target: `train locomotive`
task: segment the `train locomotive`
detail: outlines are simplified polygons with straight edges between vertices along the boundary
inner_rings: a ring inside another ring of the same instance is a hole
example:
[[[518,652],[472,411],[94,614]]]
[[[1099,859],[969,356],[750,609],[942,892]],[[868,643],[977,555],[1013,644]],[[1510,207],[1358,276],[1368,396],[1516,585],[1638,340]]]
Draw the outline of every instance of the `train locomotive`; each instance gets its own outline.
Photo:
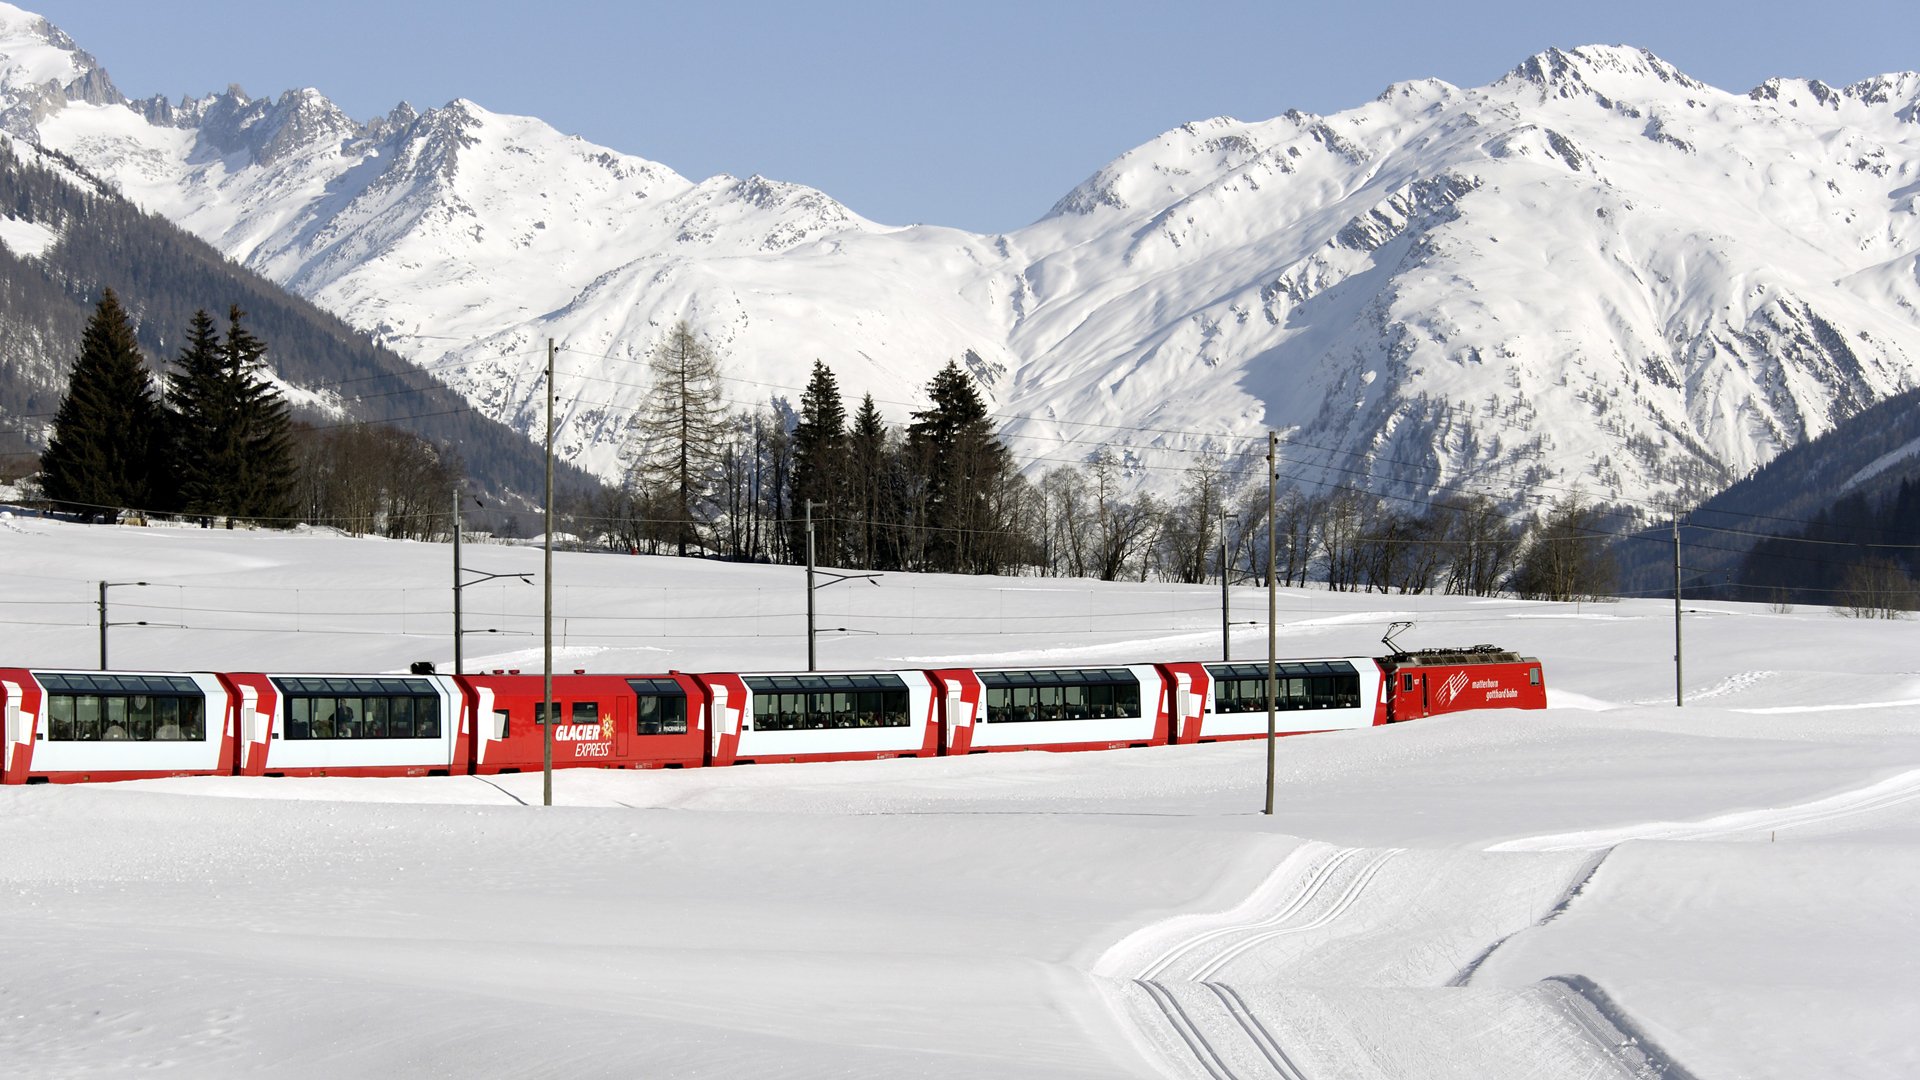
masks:
[[[1028,750],[1072,751],[1249,739],[1267,735],[1268,665],[1263,661],[1134,663],[1091,667],[950,668],[849,672],[554,674],[548,703],[544,677],[514,672],[385,675],[89,671],[0,668],[5,747],[0,780],[9,784],[105,781],[190,775],[317,776],[485,775],[541,770],[549,726],[554,768],[690,768],[761,763],[920,757]],[[1274,665],[1276,733],[1297,734],[1382,725],[1468,709],[1546,707],[1540,661],[1488,645],[1366,657],[1287,659]]]

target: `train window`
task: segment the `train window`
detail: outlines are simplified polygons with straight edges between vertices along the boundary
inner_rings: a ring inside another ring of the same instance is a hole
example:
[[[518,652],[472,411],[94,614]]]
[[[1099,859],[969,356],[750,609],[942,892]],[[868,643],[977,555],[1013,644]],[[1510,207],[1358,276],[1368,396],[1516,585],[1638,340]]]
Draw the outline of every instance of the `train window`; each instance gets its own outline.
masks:
[[[1536,666],[1529,669],[1529,677],[1530,685],[1536,686],[1540,685],[1541,679],[1541,675],[1540,668]]]
[[[642,694],[637,699],[637,733],[643,735],[666,734],[684,734],[686,730],[686,699],[684,694],[670,695]]]
[[[685,692],[676,680],[668,678],[635,678],[627,681],[636,694],[636,733],[643,735],[666,734],[684,734],[687,730],[687,702]]]
[[[983,721],[1003,723],[1140,717],[1141,694],[1138,680],[1129,669],[1094,669],[987,671],[978,673],[986,690],[986,714]]]
[[[271,679],[285,699],[284,737],[290,740],[438,738],[438,699],[433,683],[425,679],[390,676],[284,676]],[[182,711],[181,729],[204,731],[204,720],[197,711],[191,717]]]
[[[908,726],[911,694],[898,676],[879,674],[845,675],[815,675],[799,676],[749,676],[743,680],[752,695],[753,726],[758,730],[766,731]],[[678,729],[684,731],[684,712]]]
[[[1415,687],[1415,675],[1408,673],[1402,674],[1402,692],[1412,692]]]
[[[510,709],[496,709],[492,711],[493,717],[493,739],[504,739],[508,737],[510,726]]]
[[[55,693],[47,695],[49,741],[200,741],[204,738],[203,699],[149,695],[76,694]]]
[[[595,702],[574,702],[571,708],[571,723],[578,725],[582,724],[599,725],[599,704]]]
[[[1276,710],[1289,710],[1360,707],[1361,699],[1359,674],[1349,663],[1335,661],[1305,661],[1275,665],[1274,706]],[[1215,711],[1219,713],[1266,711],[1267,673],[1266,664],[1219,664],[1206,666],[1214,681]]]
[[[204,735],[204,696],[197,683],[187,676],[104,673],[34,673],[45,690],[49,741],[200,741]]]

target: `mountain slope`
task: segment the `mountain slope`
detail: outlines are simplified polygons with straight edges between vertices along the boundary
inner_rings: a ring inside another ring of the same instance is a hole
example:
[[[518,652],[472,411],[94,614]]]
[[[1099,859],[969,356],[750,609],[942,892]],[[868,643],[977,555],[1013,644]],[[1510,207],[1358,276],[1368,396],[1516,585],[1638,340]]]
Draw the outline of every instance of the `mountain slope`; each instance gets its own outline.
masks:
[[[299,418],[321,426],[362,421],[393,423],[444,447],[454,447],[475,489],[523,504],[541,492],[544,465],[540,449],[472,410],[450,389],[321,310],[241,267],[167,221],[143,212],[64,160],[0,136],[0,262],[0,337],[7,345],[0,372],[0,472],[16,476],[32,472],[60,401],[83,328],[103,287],[115,287],[135,318],[137,339],[156,371],[173,360],[194,310],[237,304],[248,313],[248,326],[269,343],[268,364]],[[578,485],[584,478],[563,470],[563,481]]]
[[[1775,79],[1742,96],[1703,85],[1640,49],[1548,50],[1486,88],[1408,82],[1337,115],[1189,123],[1115,159],[1030,226],[1000,236],[872,224],[817,191],[755,177],[688,181],[666,168],[463,102],[355,123],[310,89],[256,101],[237,91],[179,104],[117,101],[97,64],[68,48],[65,70],[43,57],[58,34],[20,13],[0,16],[0,52],[67,76],[59,102],[7,75],[5,122],[67,152],[144,203],[445,376],[489,413],[527,430],[538,398],[528,374],[546,337],[562,339],[568,443],[580,464],[610,474],[645,377],[638,362],[667,325],[686,317],[726,351],[739,402],[793,397],[814,358],[833,364],[849,394],[871,391],[899,419],[937,366],[965,353],[1021,453],[1036,469],[1114,443],[1147,485],[1170,486],[1197,452],[1255,454],[1265,427],[1284,433],[1284,474],[1306,484],[1354,482],[1416,498],[1439,489],[1485,490],[1515,504],[1572,490],[1606,501],[1704,495],[1920,378],[1920,75],[1886,76],[1843,88]]]

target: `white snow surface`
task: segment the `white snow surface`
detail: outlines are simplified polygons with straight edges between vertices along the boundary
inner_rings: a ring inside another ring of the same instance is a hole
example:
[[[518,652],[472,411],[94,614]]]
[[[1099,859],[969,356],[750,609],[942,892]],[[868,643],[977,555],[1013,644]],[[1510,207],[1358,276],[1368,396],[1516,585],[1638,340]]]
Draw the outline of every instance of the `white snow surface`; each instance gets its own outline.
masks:
[[[538,777],[316,780],[216,778],[0,789],[0,1062],[20,1076],[192,1075],[1172,1077],[1916,1076],[1913,894],[1920,882],[1920,627],[1800,610],[1694,603],[1685,623],[1687,705],[1673,706],[1671,606],[1655,602],[1568,605],[1286,590],[1279,596],[1281,656],[1370,654],[1388,620],[1414,618],[1409,644],[1501,643],[1543,660],[1551,709],[1490,711],[1280,741],[1275,815],[1263,816],[1263,743],[660,772],[560,771],[545,809]],[[13,514],[0,524],[0,616],[10,629],[4,663],[87,668],[95,662],[97,581],[148,581],[109,590],[115,667],[382,671],[449,657],[448,546],[342,537],[62,524]],[[876,586],[823,590],[821,624],[877,632],[820,638],[823,667],[1218,658],[1217,592],[1207,587],[888,575]],[[561,552],[555,566],[561,670],[790,669],[803,663],[801,569]],[[523,634],[537,626],[539,588],[493,583],[467,590],[468,627]],[[468,666],[539,669],[539,637],[471,635]],[[489,571],[538,569],[537,550],[469,544],[466,564]],[[1263,627],[1235,637],[1236,660],[1264,655]],[[1236,614],[1255,615],[1265,596],[1242,590]]]
[[[17,255],[23,257],[39,257],[60,238],[56,232],[40,224],[22,221],[10,216],[0,215],[0,243]]]
[[[851,405],[865,391],[901,421],[939,365],[973,351],[972,369],[1032,472],[1112,446],[1138,484],[1169,488],[1200,453],[1236,460],[1257,451],[1269,427],[1286,436],[1286,477],[1311,485],[1363,473],[1393,493],[1488,489],[1501,497],[1574,491],[1605,500],[1708,493],[1920,379],[1920,73],[1881,75],[1844,88],[1780,78],[1743,93],[1705,86],[1640,48],[1595,46],[1542,52],[1483,88],[1408,81],[1337,115],[1193,121],[1118,156],[1027,227],[997,235],[869,223],[817,190],[760,177],[692,179],[465,99],[359,123],[311,88],[255,100],[236,91],[191,101],[48,101],[15,121],[139,201],[448,379],[491,415],[532,431],[546,339],[561,341],[562,453],[609,477],[647,389],[643,358],[669,325],[686,318],[722,350],[735,403],[794,402],[814,359],[833,366]],[[13,14],[0,53],[29,77],[0,68],[0,106],[27,99],[53,55]],[[96,67],[73,48],[75,73]]]

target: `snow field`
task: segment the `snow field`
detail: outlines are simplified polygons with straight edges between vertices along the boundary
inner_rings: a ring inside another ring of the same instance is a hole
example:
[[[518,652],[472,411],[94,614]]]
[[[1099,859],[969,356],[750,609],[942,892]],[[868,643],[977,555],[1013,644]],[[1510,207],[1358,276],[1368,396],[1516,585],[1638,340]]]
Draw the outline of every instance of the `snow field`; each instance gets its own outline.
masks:
[[[1146,1077],[1151,1076],[1913,1076],[1912,917],[1920,755],[1916,626],[1718,605],[1688,619],[1690,704],[1671,707],[1671,609],[1656,602],[1571,606],[1294,592],[1282,596],[1284,655],[1365,654],[1388,620],[1413,616],[1419,644],[1497,642],[1543,658],[1554,708],[1539,713],[1483,712],[1281,741],[1276,816],[1264,818],[1261,743],[659,772],[561,771],[553,810],[539,808],[541,777],[291,780],[191,778],[113,785],[0,789],[0,1058],[25,1075],[286,1075]],[[149,579],[186,597],[216,586],[256,600],[258,624],[244,634],[115,627],[114,655],[138,666],[393,670],[420,656],[444,660],[445,547],[339,538],[81,527],[20,518],[0,533],[0,597],[12,660],[87,668],[97,641],[86,604],[97,580]],[[1211,588],[903,578],[881,585],[832,598],[845,624],[924,603],[886,633],[835,640],[832,666],[1217,657]],[[564,555],[556,570],[577,616],[644,594],[658,638],[595,637],[596,619],[577,619],[565,664],[595,668],[791,668],[803,648],[787,619],[755,613],[763,632],[716,637],[703,617],[741,597],[797,594],[794,569]],[[314,621],[273,629],[282,596],[349,588],[408,599],[426,629],[354,635]],[[529,667],[525,642],[473,637],[471,665]],[[474,546],[469,561],[505,569],[525,552]]]

